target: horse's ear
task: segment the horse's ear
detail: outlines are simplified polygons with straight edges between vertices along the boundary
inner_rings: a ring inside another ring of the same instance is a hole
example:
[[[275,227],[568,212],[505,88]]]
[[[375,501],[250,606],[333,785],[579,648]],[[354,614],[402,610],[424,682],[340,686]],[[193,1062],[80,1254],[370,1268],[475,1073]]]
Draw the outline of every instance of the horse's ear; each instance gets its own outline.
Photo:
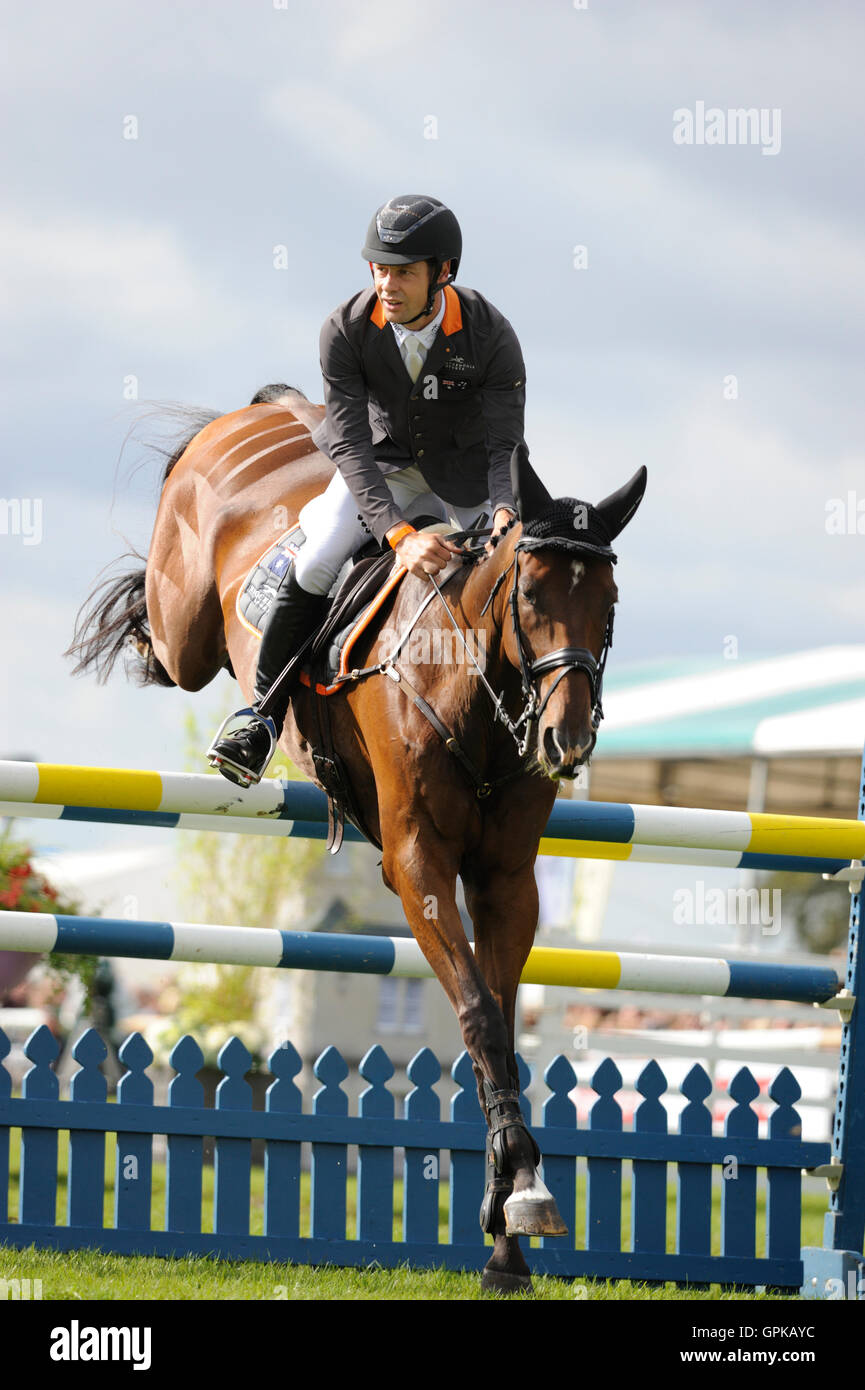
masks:
[[[511,485],[519,519],[524,522],[535,517],[552,504],[553,499],[539,478],[529,461],[529,454],[526,442],[522,440],[513,448],[510,464]]]
[[[624,486],[595,505],[595,510],[601,514],[608,530],[611,540],[618,536],[634,515],[643,498],[647,481],[647,469],[643,465]]]

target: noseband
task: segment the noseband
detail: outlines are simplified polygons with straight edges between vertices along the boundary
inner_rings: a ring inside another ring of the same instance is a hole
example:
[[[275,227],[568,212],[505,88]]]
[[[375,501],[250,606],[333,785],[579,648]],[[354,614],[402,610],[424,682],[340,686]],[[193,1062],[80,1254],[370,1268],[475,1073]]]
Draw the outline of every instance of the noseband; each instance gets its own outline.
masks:
[[[614,609],[609,614],[599,661],[587,648],[565,646],[534,660],[529,659],[518,611],[519,554],[523,548],[518,540],[515,547],[510,598],[509,602],[520,665],[524,708],[516,723],[516,730],[525,723],[525,731],[518,743],[518,750],[523,756],[527,748],[532,724],[540,720],[552,695],[563,678],[571,671],[582,671],[588,679],[592,700],[592,729],[596,732],[603,717],[602,696],[603,675],[608,654],[612,644]],[[537,682],[549,672],[558,669],[559,673],[544,696],[540,697]]]
[[[572,670],[582,671],[588,679],[592,697],[592,729],[596,732],[603,715],[601,699],[603,675],[608,653],[612,643],[614,609],[609,614],[599,661],[587,648],[563,647],[536,659],[530,659],[519,619],[518,606],[519,552],[540,547],[524,543],[516,543],[511,573],[512,585],[509,600],[521,671],[523,710],[514,722],[504,708],[504,692],[497,695],[470,649],[434,575],[427,575],[431,590],[404,632],[397,647],[388,659],[375,666],[352,672],[348,679],[356,679],[375,673],[385,673],[409,692],[415,703],[436,730],[451,754],[457,758],[473,782],[478,798],[484,798],[518,773],[512,770],[492,782],[481,773],[460,743],[405,674],[395,666],[394,657],[406,640],[416,621],[437,592],[443,609],[464,648],[477,677],[492,701],[494,719],[503,724],[515,740],[520,760],[527,754],[533,724],[539,720],[559,682]],[[479,616],[485,615],[510,572],[503,569],[493,584]],[[549,690],[541,699],[536,682],[553,670],[561,671]],[[585,548],[568,542],[567,550],[578,551]]]
[[[592,729],[596,732],[603,717],[602,688],[604,670],[613,639],[614,608],[609,613],[600,657],[597,661],[589,649],[577,647],[562,647],[533,660],[528,652],[518,613],[518,591],[519,557],[521,550],[535,549],[518,541],[515,545],[509,603],[519,659],[524,706],[516,721],[511,721],[503,707],[503,695],[495,703],[495,717],[506,726],[516,740],[520,757],[524,756],[528,748],[532,724],[540,720],[553,693],[562,679],[572,670],[582,671],[588,679],[592,700]],[[542,699],[536,683],[545,675],[560,668],[559,673]],[[483,616],[507,576],[504,570],[495,583],[482,611]]]

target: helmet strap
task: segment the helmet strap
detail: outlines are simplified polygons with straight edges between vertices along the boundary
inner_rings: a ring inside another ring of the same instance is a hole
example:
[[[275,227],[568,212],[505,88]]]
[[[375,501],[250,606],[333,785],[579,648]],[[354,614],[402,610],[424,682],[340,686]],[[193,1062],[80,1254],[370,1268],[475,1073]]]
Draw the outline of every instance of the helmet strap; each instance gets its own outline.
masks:
[[[407,325],[420,318],[431,314],[437,294],[455,281],[455,273],[450,273],[447,279],[440,283],[437,282],[445,261],[437,259],[431,273],[429,285],[429,290],[425,306],[412,319],[404,321]],[[370,261],[369,265],[374,280],[374,263]]]
[[[431,273],[429,291],[426,303],[423,309],[411,319],[406,321],[407,325],[419,318],[431,314],[436,296],[455,280],[455,276],[452,272],[445,281],[437,283],[444,261],[437,260]]]

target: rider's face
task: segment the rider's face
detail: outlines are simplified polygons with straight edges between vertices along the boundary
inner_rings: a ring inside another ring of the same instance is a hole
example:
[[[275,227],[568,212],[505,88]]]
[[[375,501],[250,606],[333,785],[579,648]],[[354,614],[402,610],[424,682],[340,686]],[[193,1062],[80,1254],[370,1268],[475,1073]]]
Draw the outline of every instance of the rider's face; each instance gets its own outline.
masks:
[[[429,290],[430,269],[426,260],[403,265],[373,264],[374,285],[386,322],[408,323],[420,314],[426,302]],[[439,308],[438,302],[434,302],[432,311],[425,321],[430,322]],[[447,262],[441,273],[441,279],[446,279],[449,267]],[[420,320],[414,327],[424,326]]]

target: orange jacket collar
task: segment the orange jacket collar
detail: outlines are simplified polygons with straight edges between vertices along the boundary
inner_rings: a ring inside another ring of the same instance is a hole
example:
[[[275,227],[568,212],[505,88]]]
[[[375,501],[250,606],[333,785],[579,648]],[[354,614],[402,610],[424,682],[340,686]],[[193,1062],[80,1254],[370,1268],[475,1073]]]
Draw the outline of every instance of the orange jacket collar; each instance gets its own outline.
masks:
[[[462,329],[461,307],[458,295],[451,285],[444,288],[445,302],[445,310],[441,326],[442,331],[447,337]],[[385,327],[387,322],[384,316],[381,301],[377,297],[370,317],[371,321],[381,330]]]

